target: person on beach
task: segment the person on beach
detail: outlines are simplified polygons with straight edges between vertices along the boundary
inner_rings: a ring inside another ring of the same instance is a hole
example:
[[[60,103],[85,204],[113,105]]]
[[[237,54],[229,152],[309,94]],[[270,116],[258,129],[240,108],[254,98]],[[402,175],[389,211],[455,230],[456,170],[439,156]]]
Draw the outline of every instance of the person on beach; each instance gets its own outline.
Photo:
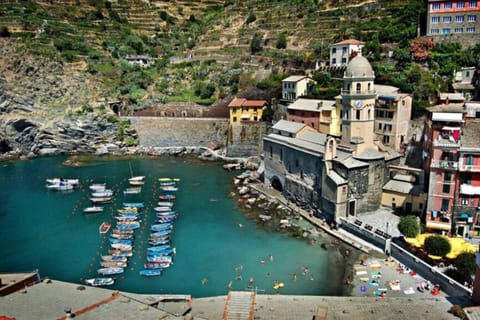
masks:
[[[274,259],[273,255],[270,254],[269,257],[270,262],[273,262]]]
[[[294,273],[292,276],[292,280],[295,281],[297,281],[297,275]]]

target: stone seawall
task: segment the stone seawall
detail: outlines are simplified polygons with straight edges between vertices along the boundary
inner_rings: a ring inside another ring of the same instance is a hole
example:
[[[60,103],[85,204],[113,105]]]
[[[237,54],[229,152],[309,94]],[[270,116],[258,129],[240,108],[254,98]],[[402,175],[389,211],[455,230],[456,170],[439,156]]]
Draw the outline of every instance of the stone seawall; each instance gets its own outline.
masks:
[[[130,120],[131,124],[136,130],[138,134],[140,147],[155,147],[188,146],[208,147],[214,145],[222,147],[226,145],[228,129],[228,119],[220,118],[176,118],[154,117],[125,117]]]

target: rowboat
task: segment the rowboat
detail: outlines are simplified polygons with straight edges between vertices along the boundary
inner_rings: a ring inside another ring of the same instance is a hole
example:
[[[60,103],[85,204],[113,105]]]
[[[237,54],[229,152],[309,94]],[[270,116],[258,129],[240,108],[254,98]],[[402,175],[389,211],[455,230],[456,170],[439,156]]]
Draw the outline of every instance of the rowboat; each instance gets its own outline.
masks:
[[[107,222],[102,222],[102,223],[99,227],[99,232],[102,234],[104,234],[108,232],[111,227],[111,224]]]
[[[165,181],[159,182],[159,185],[162,186],[175,186],[176,184],[176,182],[172,180],[173,181]]]
[[[162,177],[157,179],[159,180],[157,181],[162,182],[167,182],[171,181],[178,182],[180,181],[180,178],[163,177]]]
[[[86,213],[96,213],[103,212],[104,210],[104,208],[99,206],[92,206],[88,207],[83,210],[85,214]]]
[[[172,257],[168,255],[147,255],[147,261],[150,263],[157,263],[172,262]]]
[[[87,279],[85,280],[86,284],[93,286],[105,286],[114,284],[114,279],[112,278],[90,278],[92,279]]]
[[[156,204],[160,207],[171,207],[169,208],[173,207],[174,203],[170,201],[161,201]]]
[[[138,208],[142,208],[144,207],[144,203],[140,202],[137,203],[133,202],[124,202],[123,205],[123,207],[129,208],[130,207],[134,207],[138,209]]]
[[[160,269],[167,268],[173,263],[169,261],[165,261],[163,262],[149,262],[144,264],[144,268],[147,269]]]
[[[134,176],[128,179],[130,181],[128,182],[135,181],[143,181],[145,178],[145,176]]]
[[[131,187],[133,188],[128,188],[123,191],[124,195],[128,195],[139,194],[141,193],[141,187]]]
[[[132,235],[134,234],[134,230],[121,230],[117,228],[116,228],[112,230],[112,233],[115,234],[125,234]]]
[[[102,261],[108,261],[123,262],[127,262],[127,258],[126,256],[118,255],[102,255],[101,257]]]
[[[170,242],[170,239],[160,238],[156,239],[154,239],[148,240],[148,244],[151,246],[155,246],[167,244]]]
[[[127,262],[119,261],[101,261],[100,264],[103,267],[107,267],[105,268],[112,267],[119,267],[123,268],[127,267]]]
[[[93,192],[102,191],[106,189],[106,184],[104,183],[94,183],[89,186],[89,189]]]
[[[174,194],[168,193],[170,194],[163,194],[159,196],[159,199],[162,200],[174,200],[176,199],[176,195]]]
[[[162,207],[158,206],[153,209],[158,212],[163,212],[169,211],[173,210],[169,207]]]
[[[96,191],[91,194],[91,196],[96,198],[103,197],[109,197],[113,196],[113,190],[109,189],[107,189],[100,191]]]
[[[163,191],[168,192],[173,192],[178,191],[178,188],[174,186],[162,186],[159,188]]]
[[[112,244],[122,244],[131,245],[133,244],[133,240],[131,239],[123,239],[111,238],[110,236],[109,241],[109,243]]]
[[[175,211],[163,211],[159,212],[156,212],[156,216],[157,218],[161,218],[169,216],[175,215]]]
[[[143,276],[158,276],[162,274],[162,269],[144,269],[139,271],[139,274]]]
[[[117,243],[113,243],[110,245],[113,249],[117,249],[123,251],[131,251],[133,249],[132,245]]]
[[[89,198],[92,203],[111,203],[113,200],[113,196],[109,196],[107,197],[91,197]]]
[[[112,255],[116,255],[121,256],[130,257],[134,254],[133,253],[132,251],[124,251],[116,249],[110,249],[108,252]]]
[[[109,267],[105,268],[101,268],[96,271],[100,274],[107,275],[119,274],[124,272],[124,268],[120,267]]]
[[[137,213],[141,210],[136,207],[124,207],[120,209],[117,209],[117,212],[122,213]]]
[[[151,226],[151,231],[154,232],[159,232],[173,229],[173,224],[171,223],[165,223],[163,224],[155,224]]]

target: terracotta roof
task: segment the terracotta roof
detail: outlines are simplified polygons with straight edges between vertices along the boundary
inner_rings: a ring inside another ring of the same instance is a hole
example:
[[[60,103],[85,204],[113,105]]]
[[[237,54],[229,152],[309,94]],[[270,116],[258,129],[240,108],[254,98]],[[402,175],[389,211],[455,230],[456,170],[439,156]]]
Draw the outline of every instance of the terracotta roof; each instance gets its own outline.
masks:
[[[242,106],[253,107],[262,107],[266,105],[268,103],[264,100],[246,100],[242,105]]]
[[[250,107],[262,107],[266,105],[268,103],[264,100],[249,100],[242,98],[234,98],[230,103],[228,106],[229,107],[243,107],[241,106]]]
[[[240,98],[234,98],[230,103],[228,106],[231,107],[241,107],[244,101],[246,101],[246,99]]]
[[[353,45],[362,45],[365,43],[355,39],[346,39],[331,45],[333,46],[344,45],[348,44]]]

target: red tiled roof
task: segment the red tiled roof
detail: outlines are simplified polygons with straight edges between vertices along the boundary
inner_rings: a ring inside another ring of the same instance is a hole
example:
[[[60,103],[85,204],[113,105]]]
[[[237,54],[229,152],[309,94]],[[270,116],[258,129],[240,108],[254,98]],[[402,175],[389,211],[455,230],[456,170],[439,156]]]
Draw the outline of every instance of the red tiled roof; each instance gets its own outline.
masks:
[[[242,106],[251,107],[264,107],[262,106],[266,105],[266,101],[264,100],[246,100],[243,104]]]
[[[230,103],[228,106],[229,107],[241,107],[244,102],[245,100],[246,102],[246,99],[240,98],[234,98]]]
[[[333,46],[340,45],[344,45],[348,44],[355,45],[360,45],[365,43],[355,39],[346,39],[344,40],[343,40],[334,44],[333,45]]]
[[[262,107],[268,103],[264,100],[249,100],[241,98],[234,98],[230,103],[228,106],[229,107],[243,107],[241,106],[250,107]]]

